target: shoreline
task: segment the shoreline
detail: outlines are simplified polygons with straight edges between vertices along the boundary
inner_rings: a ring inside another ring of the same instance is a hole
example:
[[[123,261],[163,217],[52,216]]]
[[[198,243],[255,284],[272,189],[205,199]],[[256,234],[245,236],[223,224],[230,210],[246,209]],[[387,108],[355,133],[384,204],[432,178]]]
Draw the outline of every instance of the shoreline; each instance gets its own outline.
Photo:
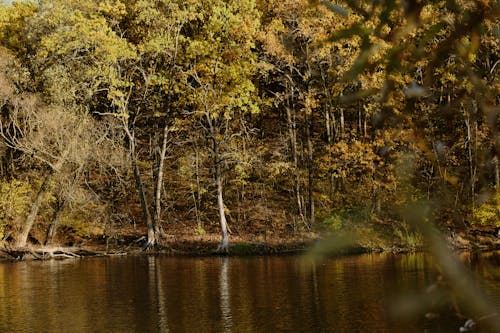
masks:
[[[294,255],[317,252],[321,255],[332,256],[340,256],[367,253],[390,253],[395,254],[425,252],[427,246],[407,246],[399,244],[376,244],[364,245],[357,242],[351,245],[338,248],[332,252],[321,249],[330,240],[318,236],[300,237],[293,239],[278,239],[264,240],[235,239],[230,243],[228,253],[220,253],[216,251],[218,244],[217,236],[213,235],[206,236],[187,237],[164,241],[155,248],[145,250],[139,240],[134,240],[117,244],[111,244],[94,239],[86,243],[75,246],[53,245],[49,246],[37,245],[31,245],[24,248],[15,248],[5,244],[0,246],[0,262],[15,262],[29,260],[59,260],[76,258],[99,257],[125,255],[164,255],[184,257],[196,257],[219,256],[240,257],[282,255]],[[448,247],[454,252],[484,252],[500,250],[500,239],[494,236],[477,239],[459,236],[453,239],[447,238]]]

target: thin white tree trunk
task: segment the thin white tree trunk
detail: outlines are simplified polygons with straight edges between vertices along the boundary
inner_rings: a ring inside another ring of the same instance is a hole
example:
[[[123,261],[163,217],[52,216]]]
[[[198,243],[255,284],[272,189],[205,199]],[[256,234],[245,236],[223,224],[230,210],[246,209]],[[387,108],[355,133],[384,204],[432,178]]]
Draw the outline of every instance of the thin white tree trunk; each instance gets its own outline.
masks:
[[[217,199],[219,212],[221,232],[221,242],[217,252],[228,252],[228,239],[227,222],[225,214],[224,204],[223,197],[223,188],[222,177],[219,163],[216,167],[216,175],[217,195]]]
[[[166,156],[167,145],[169,128],[168,129],[168,125],[165,125],[163,133],[162,144],[160,152],[157,174],[155,188],[155,212],[153,224],[153,228],[156,235],[158,235],[160,231],[161,215],[161,199],[163,182],[164,168],[164,163]]]

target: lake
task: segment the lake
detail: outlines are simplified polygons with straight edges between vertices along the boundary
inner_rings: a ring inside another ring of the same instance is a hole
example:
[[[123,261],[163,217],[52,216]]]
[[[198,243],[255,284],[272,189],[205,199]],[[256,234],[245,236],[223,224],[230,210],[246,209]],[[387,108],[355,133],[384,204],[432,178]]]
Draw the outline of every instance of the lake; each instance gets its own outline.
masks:
[[[412,313],[403,310],[407,302],[430,292],[439,275],[430,255],[419,254],[367,254],[328,259],[320,262],[310,262],[298,256],[279,256],[238,258],[228,257],[185,258],[162,256],[122,256],[39,262],[0,263],[0,332],[406,332],[458,332],[465,321],[454,316],[453,308],[441,293],[439,302],[445,303],[435,313],[426,308]],[[483,277],[483,286],[496,304],[500,305],[500,283],[499,254],[491,254],[480,258],[463,257],[471,269]]]

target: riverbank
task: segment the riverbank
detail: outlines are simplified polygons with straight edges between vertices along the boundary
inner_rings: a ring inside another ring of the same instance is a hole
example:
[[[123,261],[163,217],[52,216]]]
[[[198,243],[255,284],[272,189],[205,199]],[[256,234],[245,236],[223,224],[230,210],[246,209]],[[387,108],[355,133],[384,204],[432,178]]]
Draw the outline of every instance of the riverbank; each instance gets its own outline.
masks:
[[[40,260],[78,258],[97,256],[109,256],[135,254],[162,254],[176,256],[201,256],[222,255],[216,251],[219,244],[219,235],[214,233],[201,235],[195,234],[173,235],[166,235],[155,248],[144,250],[145,238],[139,233],[131,233],[111,238],[104,238],[100,237],[83,239],[77,244],[66,244],[59,246],[30,245],[24,248],[14,248],[5,243],[0,248],[0,261]],[[330,238],[313,232],[295,234],[288,237],[266,237],[262,235],[232,236],[228,252],[223,255],[236,256],[274,255],[299,254],[308,252],[348,254],[374,252],[400,253],[425,251],[425,246],[421,244],[403,244],[400,239],[389,239],[379,236],[370,238],[362,237],[344,242],[343,238]],[[500,249],[500,239],[497,235],[489,233],[481,233],[476,231],[469,234],[460,233],[448,235],[446,239],[450,248],[456,251],[487,251]]]
[[[194,234],[175,235],[166,235],[153,249],[144,249],[145,238],[139,234],[128,234],[105,239],[100,237],[94,238],[87,238],[76,243],[46,246],[40,245],[32,245],[22,248],[16,248],[6,244],[0,245],[0,261],[39,260],[75,258],[83,257],[137,254],[162,254],[176,256],[202,256],[221,255],[216,250],[219,244],[219,234],[198,235]],[[316,233],[302,233],[294,236],[285,238],[279,237],[264,238],[260,236],[250,236],[245,237],[235,236],[231,238],[228,252],[222,255],[236,256],[269,255],[279,255],[305,253],[320,237]]]

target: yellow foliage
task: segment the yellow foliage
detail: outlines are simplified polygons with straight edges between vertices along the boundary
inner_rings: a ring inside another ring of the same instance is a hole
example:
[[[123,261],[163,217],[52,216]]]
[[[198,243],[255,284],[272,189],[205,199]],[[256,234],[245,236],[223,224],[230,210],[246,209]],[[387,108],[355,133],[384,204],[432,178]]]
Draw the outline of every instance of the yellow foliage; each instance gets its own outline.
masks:
[[[473,212],[473,222],[480,225],[487,226],[491,226],[500,227],[500,190],[496,190],[491,196],[489,200],[475,208]]]
[[[124,17],[127,13],[125,4],[118,0],[113,1],[109,0],[107,0],[99,3],[99,5],[98,10],[102,13],[110,16],[116,19],[118,19]]]
[[[37,6],[36,1],[17,1],[8,6],[0,4],[0,44],[12,50],[16,50],[16,52],[25,52],[27,45],[24,45],[22,35],[26,25],[26,19],[32,16],[37,10]]]
[[[0,182],[0,228],[3,228],[7,226],[16,227],[16,223],[26,216],[32,199],[33,191],[32,185],[28,182],[14,179],[13,180]]]

